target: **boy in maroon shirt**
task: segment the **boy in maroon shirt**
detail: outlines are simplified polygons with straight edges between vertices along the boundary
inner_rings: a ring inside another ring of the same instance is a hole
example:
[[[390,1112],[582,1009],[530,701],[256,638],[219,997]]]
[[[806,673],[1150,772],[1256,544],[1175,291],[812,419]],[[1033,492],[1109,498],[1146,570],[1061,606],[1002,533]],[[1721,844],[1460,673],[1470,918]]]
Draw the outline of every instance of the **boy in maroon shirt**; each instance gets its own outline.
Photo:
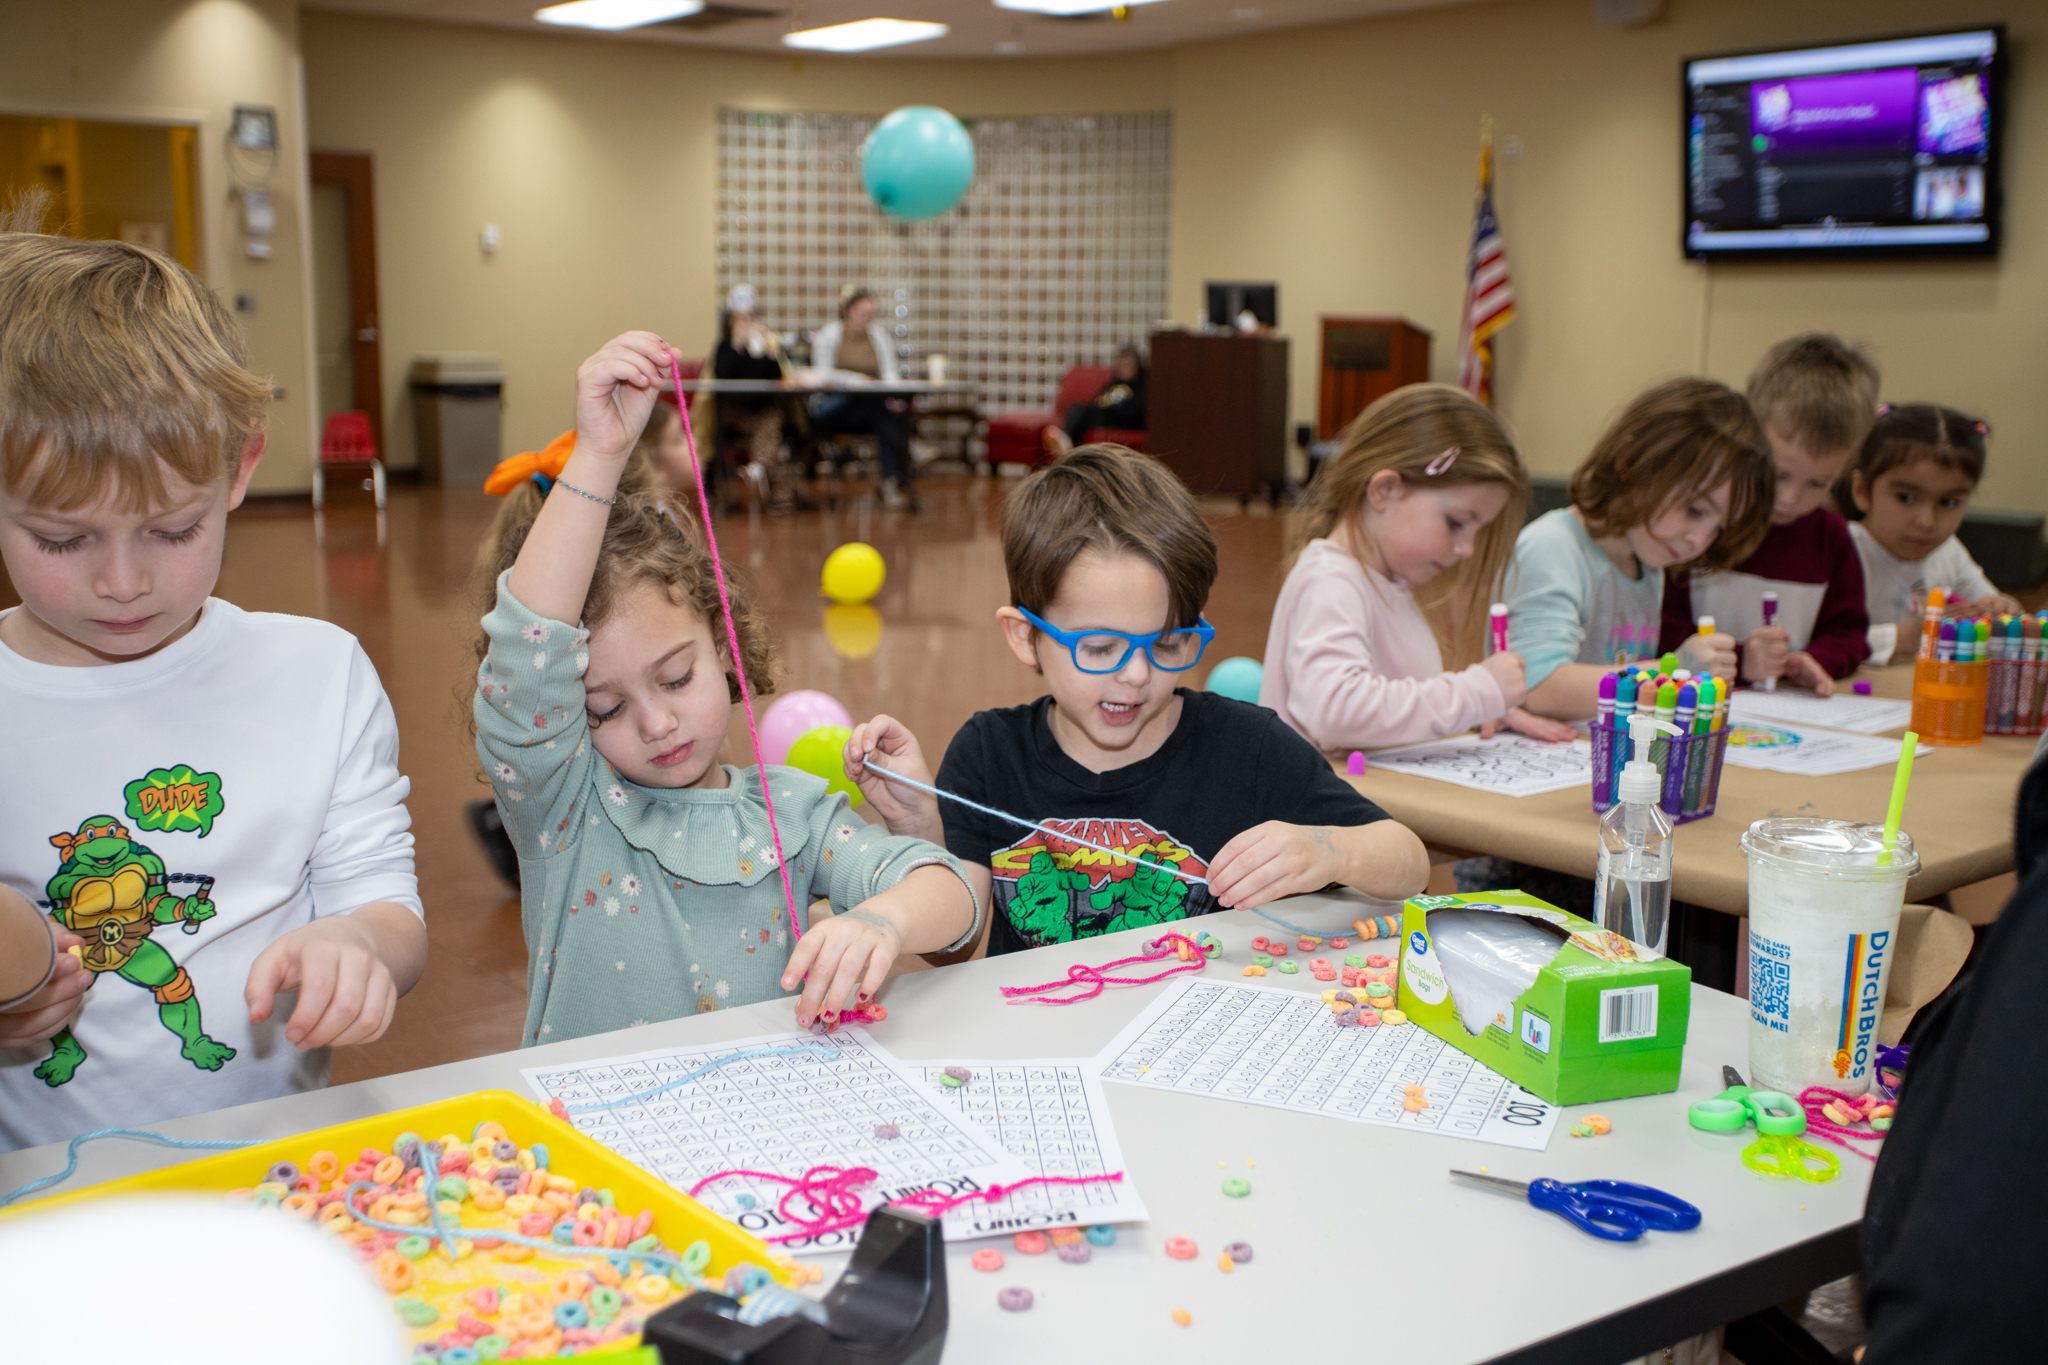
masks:
[[[1733,569],[1705,573],[1666,572],[1660,648],[1667,651],[1694,634],[1699,617],[1712,616],[1719,631],[1737,636],[1738,676],[1749,684],[1780,677],[1824,697],[1868,655],[1863,571],[1845,520],[1827,505],[1829,491],[1875,422],[1880,376],[1868,356],[1829,333],[1807,333],[1783,341],[1768,352],[1749,379],[1748,396],[1768,434],[1777,476],[1772,525],[1760,547]],[[1762,601],[1767,590],[1776,596],[1775,619],[1766,625]]]

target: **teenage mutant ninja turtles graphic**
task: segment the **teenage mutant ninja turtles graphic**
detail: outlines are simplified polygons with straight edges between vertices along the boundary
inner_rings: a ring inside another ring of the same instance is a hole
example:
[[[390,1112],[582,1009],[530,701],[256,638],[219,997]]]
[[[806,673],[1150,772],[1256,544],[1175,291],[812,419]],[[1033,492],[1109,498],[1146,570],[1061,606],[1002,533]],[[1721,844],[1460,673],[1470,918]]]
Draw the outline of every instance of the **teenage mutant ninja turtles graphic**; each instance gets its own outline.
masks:
[[[167,876],[162,858],[132,838],[130,830],[111,815],[97,815],[84,820],[75,832],[50,837],[60,854],[60,868],[46,886],[47,905],[54,919],[87,942],[79,954],[82,964],[96,976],[110,972],[155,994],[162,1024],[182,1040],[181,1055],[201,1070],[218,1070],[236,1054],[234,1049],[207,1036],[201,1028],[201,1011],[190,975],[150,936],[160,926],[178,923],[188,934],[217,913],[209,897],[212,877]],[[69,1082],[87,1055],[68,1028],[53,1037],[51,1055],[34,1070],[52,1088]],[[180,897],[167,888],[170,881],[196,883],[195,894]],[[145,822],[159,802],[142,800]],[[170,818],[156,817],[156,827],[172,827]],[[216,778],[214,809],[219,810]]]
[[[1206,865],[1190,848],[1140,822],[1092,819],[1045,820],[1030,836],[991,857],[995,905],[1029,943],[1041,945],[1172,921],[1207,912],[1214,904],[1206,883],[1187,879],[1206,875]]]

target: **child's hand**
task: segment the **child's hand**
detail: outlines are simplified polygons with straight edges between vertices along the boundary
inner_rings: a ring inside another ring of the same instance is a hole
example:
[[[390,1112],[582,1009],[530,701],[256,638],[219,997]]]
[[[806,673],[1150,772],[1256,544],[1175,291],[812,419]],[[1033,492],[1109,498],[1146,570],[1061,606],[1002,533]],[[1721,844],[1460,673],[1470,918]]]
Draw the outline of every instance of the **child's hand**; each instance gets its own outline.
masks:
[[[1967,614],[1973,617],[1984,616],[1994,618],[2000,615],[2021,615],[2024,611],[2023,606],[2013,597],[2000,593],[1996,593],[1968,604]]]
[[[1504,650],[1488,656],[1480,665],[1494,680],[1499,687],[1508,708],[1518,707],[1527,694],[1525,664],[1522,655],[1512,651]]]
[[[665,380],[673,353],[660,338],[649,332],[627,332],[609,342],[582,364],[578,371],[576,403],[577,449],[620,460],[635,446]]]
[[[1234,836],[1211,861],[1208,880],[1212,893],[1225,908],[1253,908],[1285,896],[1315,891],[1342,879],[1344,861],[1327,829],[1268,821]]]
[[[1696,634],[1684,640],[1676,651],[1680,665],[1696,675],[1707,674],[1723,678],[1734,677],[1736,669],[1736,640],[1730,635],[1719,631],[1710,635]]]
[[[1488,722],[1481,727],[1481,738],[1489,738],[1499,730],[1509,730],[1543,742],[1558,743],[1573,740],[1577,733],[1574,727],[1568,722],[1537,716],[1520,707],[1515,707],[1498,721]]]
[[[915,735],[899,722],[884,714],[854,728],[842,756],[847,777],[855,782],[882,817],[891,834],[923,838],[935,843],[943,843],[943,823],[937,800],[924,792],[892,781],[867,766],[865,759],[869,753],[880,753],[881,766],[929,786],[933,780]]]
[[[1835,690],[1835,683],[1824,667],[1806,651],[1791,653],[1787,658],[1783,677],[1788,682],[1811,689],[1819,698],[1831,697]]]
[[[800,980],[805,984],[796,1009],[797,1023],[806,1029],[820,1016],[829,1022],[855,1002],[866,1003],[880,987],[902,948],[899,928],[881,912],[861,906],[830,917],[806,931],[800,938],[781,979],[782,990],[794,990]]]
[[[324,916],[272,942],[255,960],[244,992],[253,1024],[270,1018],[278,992],[297,990],[299,1000],[285,1028],[285,1036],[298,1050],[371,1042],[386,1032],[400,992],[370,933],[350,915]]]
[[[54,926],[58,955],[55,969],[49,981],[33,997],[0,1014],[0,1048],[39,1046],[74,1022],[83,1006],[83,997],[96,979],[69,950],[76,945],[82,947],[85,941],[60,926]]]
[[[1784,675],[1790,654],[1789,635],[1782,627],[1768,626],[1752,631],[1745,641],[1743,657],[1742,676],[1746,681],[1757,682]]]

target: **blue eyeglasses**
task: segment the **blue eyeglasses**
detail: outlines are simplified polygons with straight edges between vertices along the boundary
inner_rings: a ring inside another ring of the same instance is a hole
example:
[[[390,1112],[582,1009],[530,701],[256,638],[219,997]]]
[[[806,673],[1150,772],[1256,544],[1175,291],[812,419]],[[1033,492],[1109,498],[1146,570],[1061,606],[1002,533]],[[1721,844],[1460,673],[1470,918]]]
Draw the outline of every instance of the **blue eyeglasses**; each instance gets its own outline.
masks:
[[[1188,670],[1198,662],[1215,633],[1211,625],[1198,617],[1195,627],[1137,635],[1100,628],[1071,632],[1059,630],[1031,611],[1020,607],[1019,612],[1036,628],[1069,651],[1078,670],[1091,674],[1112,674],[1124,669],[1134,651],[1143,648],[1152,666],[1168,673]]]

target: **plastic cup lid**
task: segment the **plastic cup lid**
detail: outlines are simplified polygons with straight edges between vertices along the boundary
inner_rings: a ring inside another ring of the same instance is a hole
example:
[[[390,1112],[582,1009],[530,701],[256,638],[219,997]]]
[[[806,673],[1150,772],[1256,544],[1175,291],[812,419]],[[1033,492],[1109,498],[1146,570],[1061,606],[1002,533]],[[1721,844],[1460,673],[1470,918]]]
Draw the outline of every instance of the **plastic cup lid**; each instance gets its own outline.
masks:
[[[1741,847],[1753,859],[1777,862],[1810,873],[1841,876],[1862,881],[1907,877],[1918,871],[1919,861],[1909,834],[1899,831],[1889,866],[1878,862],[1884,851],[1882,824],[1799,817],[1773,817],[1755,821],[1741,837]]]

